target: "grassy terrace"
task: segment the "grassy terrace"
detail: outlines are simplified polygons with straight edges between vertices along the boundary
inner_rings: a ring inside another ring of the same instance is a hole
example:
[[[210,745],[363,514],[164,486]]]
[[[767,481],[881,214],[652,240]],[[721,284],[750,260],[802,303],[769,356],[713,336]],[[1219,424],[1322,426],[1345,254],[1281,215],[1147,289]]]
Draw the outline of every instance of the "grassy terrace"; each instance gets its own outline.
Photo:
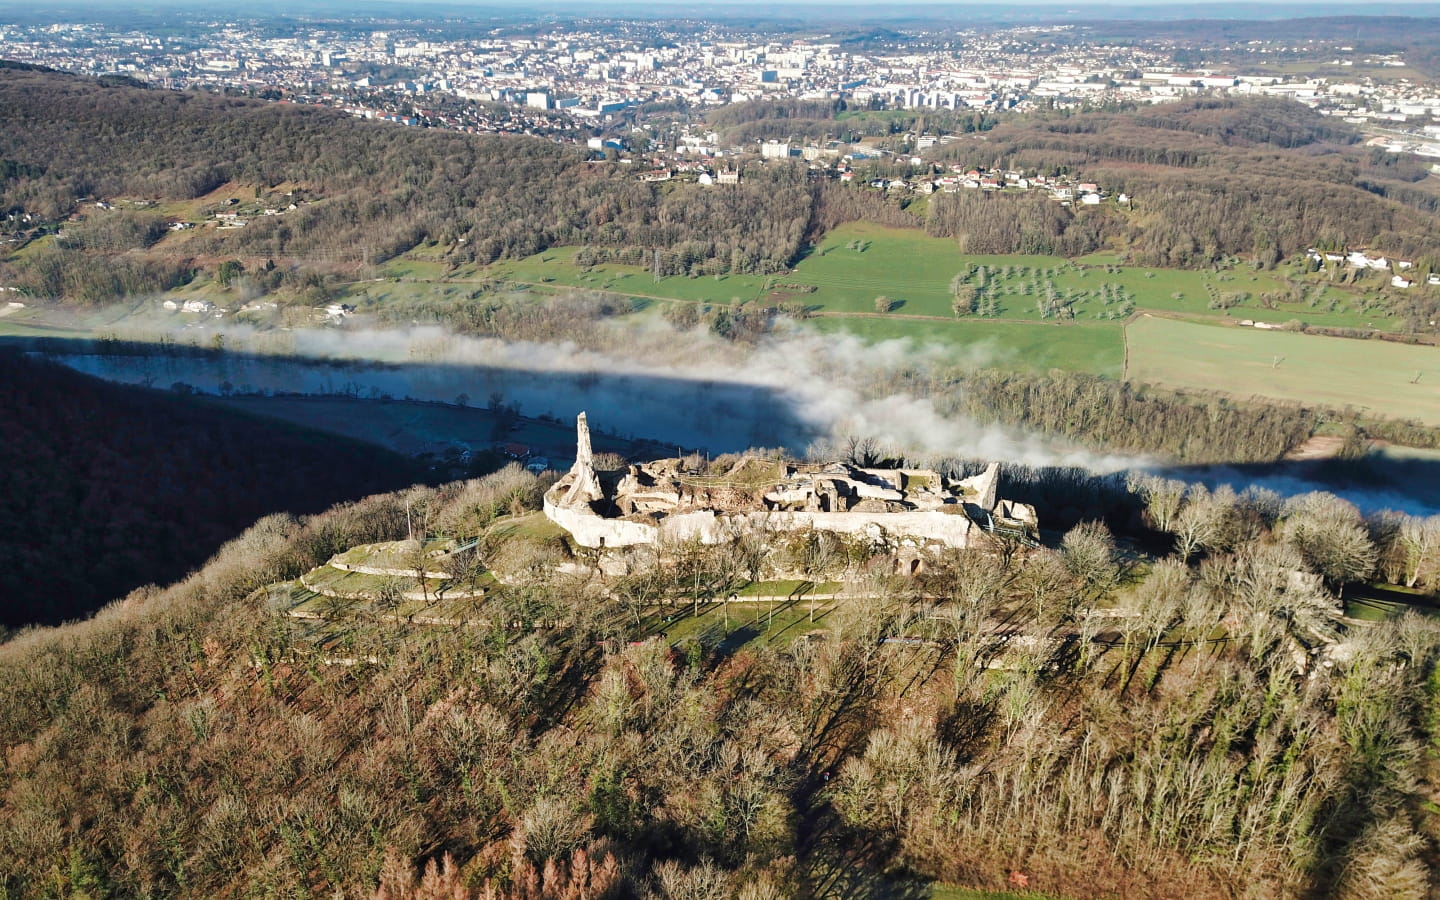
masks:
[[[640,640],[659,638],[676,645],[693,641],[728,652],[753,644],[760,645],[786,646],[815,632],[822,632],[829,626],[829,618],[842,601],[820,600],[811,601],[799,597],[779,602],[753,601],[729,603],[723,599],[703,600],[697,606],[693,602],[677,600],[676,605],[656,607],[641,614],[639,626],[635,630]]]
[[[728,653],[750,644],[784,646],[815,632],[824,632],[834,611],[844,601],[830,599],[840,586],[833,584],[814,585],[812,591],[803,591],[783,583],[757,583],[737,592],[738,596],[795,596],[782,600],[739,600],[728,603],[725,598],[702,598],[698,604],[683,597],[633,613],[624,613],[617,605],[613,614],[627,617],[627,631],[632,640],[662,639],[676,646],[693,641]],[[307,622],[327,621],[337,626],[351,620],[389,617],[436,624],[482,620],[500,608],[484,598],[401,600],[396,606],[382,609],[368,600],[337,598],[315,593],[297,584],[291,595],[290,617]],[[367,576],[351,576],[326,582],[324,586],[356,589]],[[526,628],[544,623],[526,621]],[[366,581],[364,587],[379,586]],[[811,584],[795,582],[798,587]]]
[[[331,591],[348,596],[379,596],[388,589],[419,590],[420,580],[406,577],[346,571],[330,567],[323,567],[307,574],[304,579],[307,586],[319,592]],[[425,579],[425,589],[433,594],[445,583],[443,579]]]
[[[539,512],[517,517],[506,517],[493,524],[487,533],[490,538],[498,538],[507,541],[524,540],[541,542],[568,538],[568,533],[543,514]]]
[[[390,605],[353,595],[363,592],[378,597],[387,585],[385,577],[332,571],[336,576],[306,577],[312,586],[343,592],[352,596],[335,597],[317,593],[297,582],[291,596],[292,604],[287,613],[297,619],[339,621],[358,619],[389,617],[420,622],[449,623],[470,621],[484,615],[485,603],[483,598],[463,597],[447,598],[441,588],[441,583],[433,580],[426,582],[431,596],[427,599],[398,598]],[[499,585],[488,572],[478,577],[474,586],[478,588],[493,588]],[[418,581],[406,580],[405,590],[418,589]]]
[[[400,547],[391,542],[382,549],[374,545],[364,545],[352,548],[338,555],[335,561],[344,565],[361,565],[379,568],[408,569],[416,568],[422,558],[427,568],[442,564],[433,562],[433,558],[446,550],[448,543],[445,539],[428,539],[421,544],[417,542],[410,547]]]
[[[720,488],[725,487],[753,491],[767,489],[783,477],[785,469],[783,462],[757,459],[745,459],[737,468],[710,474],[679,473],[677,477],[683,485],[693,488]]]
[[[792,597],[829,596],[840,592],[844,586],[838,582],[814,582],[794,579],[786,580],[752,582],[734,592],[739,598],[760,597]]]

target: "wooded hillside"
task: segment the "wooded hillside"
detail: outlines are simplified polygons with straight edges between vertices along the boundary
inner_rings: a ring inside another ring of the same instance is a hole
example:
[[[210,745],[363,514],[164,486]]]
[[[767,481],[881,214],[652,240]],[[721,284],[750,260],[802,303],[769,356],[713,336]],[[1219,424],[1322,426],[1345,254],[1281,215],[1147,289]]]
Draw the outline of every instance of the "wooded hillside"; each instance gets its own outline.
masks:
[[[0,886],[10,896],[294,896],[708,900],[830,896],[928,896],[932,879],[998,889],[1023,884],[1047,897],[1095,897],[1098,884],[1123,898],[1426,898],[1439,830],[1433,811],[1440,631],[1430,618],[1341,628],[1333,586],[1406,562],[1407,533],[1427,548],[1422,579],[1438,577],[1434,520],[1367,524],[1334,498],[1212,493],[1153,478],[1136,485],[1151,526],[1177,536],[1173,558],[1139,561],[1093,522],[1071,530],[1059,548],[1007,553],[1002,544],[937,555],[921,578],[895,578],[813,535],[796,535],[794,553],[849,573],[855,585],[805,637],[765,641],[763,617],[731,603],[735,626],[672,642],[646,629],[684,627],[694,584],[712,592],[745,568],[746,543],[675,549],[605,582],[556,570],[573,552],[529,527],[507,532],[503,516],[535,508],[543,484],[515,468],[483,480],[370,498],[305,521],[271,515],[229,545],[203,570],[168,590],[145,589],[87,623],[21,635],[0,648]],[[355,543],[404,537],[408,509],[440,528],[484,534],[485,559],[512,572],[469,625],[408,626],[357,610],[328,631],[289,620],[263,585],[296,576]]]
[[[1128,251],[1133,261],[1154,265],[1195,268],[1238,253],[1270,264],[1321,243],[1379,248],[1412,258],[1434,255],[1440,242],[1434,189],[1422,184],[1429,176],[1428,166],[1419,159],[1356,146],[1355,131],[1289,100],[1197,98],[1135,111],[1056,113],[1007,120],[985,135],[983,143],[962,139],[940,149],[939,158],[988,165],[996,162],[1041,173],[1070,172],[1134,198],[1133,213],[1125,216],[1075,215],[1083,227],[1039,210],[1028,215],[968,193],[943,197],[933,206],[931,232],[958,236],[995,234],[980,252],[1038,252],[1029,248],[1050,246],[1060,253],[1085,252],[1107,240]],[[1007,236],[1005,221],[1017,221]],[[980,204],[986,211],[965,213]]]
[[[440,242],[456,263],[526,256],[554,246],[577,245],[620,251],[662,274],[779,273],[829,226],[857,217],[895,224],[919,224],[895,202],[810,178],[803,164],[748,165],[740,184],[713,191],[692,183],[640,181],[632,167],[589,160],[587,150],[527,136],[476,136],[360,121],[337,111],[107,83],[57,73],[0,69],[0,114],[10,126],[0,138],[0,208],[58,221],[85,196],[186,200],[230,182],[297,186],[309,200],[283,216],[255,217],[242,229],[196,235],[184,253],[355,263],[384,261],[426,240]],[[1440,195],[1425,183],[1429,170],[1417,160],[1356,147],[1354,130],[1289,101],[1202,98],[1133,111],[1048,112],[1005,120],[939,148],[938,161],[1073,173],[1135,199],[1130,211],[1069,210],[1037,197],[948,194],[934,196],[923,218],[931,233],[959,238],[971,252],[1082,254],[1109,244],[1126,251],[1135,262],[1195,268],[1238,253],[1270,264],[1312,246],[1372,246],[1414,258],[1434,253],[1440,234],[1434,219]],[[175,261],[133,261],[117,254],[154,243],[164,225],[153,216],[98,235],[83,234],[32,262],[23,274],[40,290],[64,294],[127,293],[138,280],[161,290],[186,277]],[[750,129],[842,112],[834,106],[762,104],[715,112],[716,121]],[[100,254],[117,273],[113,285],[85,288],[84,260]]]
[[[192,252],[376,262],[430,239],[463,244],[456,258],[483,260],[529,255],[553,245],[582,244],[662,250],[665,274],[683,271],[680,248],[687,248],[694,265],[740,272],[776,272],[795,256],[809,219],[810,195],[802,168],[758,169],[737,189],[716,194],[692,185],[642,183],[628,167],[587,163],[587,150],[523,136],[480,136],[380,125],[325,109],[98,83],[92,80],[53,73],[0,70],[0,116],[9,124],[0,140],[0,158],[45,170],[43,176],[19,174],[5,183],[0,202],[57,219],[84,196],[183,199],[198,197],[231,180],[264,184],[298,183],[324,198],[287,216],[255,221],[241,232],[197,243]]]

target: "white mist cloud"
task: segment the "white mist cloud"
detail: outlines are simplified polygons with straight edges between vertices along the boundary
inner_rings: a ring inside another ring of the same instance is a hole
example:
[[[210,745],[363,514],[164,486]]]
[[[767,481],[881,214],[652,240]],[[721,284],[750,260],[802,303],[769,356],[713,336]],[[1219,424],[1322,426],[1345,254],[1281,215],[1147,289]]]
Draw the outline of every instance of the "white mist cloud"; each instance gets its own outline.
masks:
[[[232,325],[209,329],[196,343],[205,347],[220,333],[230,354],[68,359],[69,364],[102,377],[165,387],[178,380],[213,393],[226,383],[241,391],[351,394],[452,402],[463,393],[477,406],[496,394],[528,415],[550,414],[567,421],[583,409],[599,429],[717,452],[780,446],[800,454],[813,446],[839,447],[847,437],[867,438],[916,460],[952,457],[1021,463],[1033,466],[1075,466],[1098,473],[1164,469],[1163,463],[1142,457],[1092,452],[1016,428],[986,425],[940,413],[924,392],[906,389],[954,366],[981,366],[998,362],[993,344],[961,348],[908,339],[867,344],[854,336],[790,327],[753,345],[733,344],[701,330],[678,332],[662,321],[623,319],[598,324],[587,344],[518,342],[454,334],[438,326],[260,331]],[[1257,477],[1218,468],[1176,471],[1179,478],[1232,483],[1238,490],[1255,483],[1288,494],[1328,489],[1367,510],[1387,508],[1432,513],[1434,505],[1393,490],[1336,487],[1287,474]]]
[[[479,405],[496,393],[528,415],[550,414],[566,419],[585,409],[596,427],[719,452],[778,445],[799,453],[818,441],[834,443],[846,437],[869,438],[912,457],[940,456],[997,459],[1040,465],[1079,465],[1099,471],[1114,471],[1140,462],[1131,458],[1089,453],[1011,428],[987,426],[941,414],[929,399],[906,391],[906,376],[995,362],[992,343],[963,348],[903,339],[869,344],[846,334],[820,334],[804,328],[786,329],[753,345],[731,343],[701,330],[678,332],[661,320],[624,320],[599,324],[590,345],[506,341],[455,334],[435,325],[392,329],[334,328],[265,331],[215,322],[202,334],[174,332],[170,339],[210,347],[218,334],[229,353],[222,355],[74,360],[73,365],[104,377],[165,387],[179,380],[210,393],[227,383],[241,391],[354,394],[452,402],[462,393]]]

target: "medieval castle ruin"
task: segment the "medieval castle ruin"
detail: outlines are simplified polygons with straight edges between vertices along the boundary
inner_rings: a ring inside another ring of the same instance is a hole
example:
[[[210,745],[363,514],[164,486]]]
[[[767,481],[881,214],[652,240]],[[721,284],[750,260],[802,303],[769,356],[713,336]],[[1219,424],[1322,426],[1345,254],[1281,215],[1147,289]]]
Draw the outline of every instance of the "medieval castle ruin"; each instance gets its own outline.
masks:
[[[967,547],[979,529],[1029,541],[1038,526],[1032,506],[998,498],[999,464],[993,462],[981,475],[955,480],[929,470],[864,468],[844,463],[802,464],[744,456],[721,471],[695,471],[680,459],[663,459],[610,472],[596,472],[585,413],[577,420],[577,453],[574,465],[544,496],[544,514],[568,532],[578,545],[594,548],[624,548],[672,539],[718,543],[747,530],[785,531],[811,529],[873,539],[888,539],[917,546]]]

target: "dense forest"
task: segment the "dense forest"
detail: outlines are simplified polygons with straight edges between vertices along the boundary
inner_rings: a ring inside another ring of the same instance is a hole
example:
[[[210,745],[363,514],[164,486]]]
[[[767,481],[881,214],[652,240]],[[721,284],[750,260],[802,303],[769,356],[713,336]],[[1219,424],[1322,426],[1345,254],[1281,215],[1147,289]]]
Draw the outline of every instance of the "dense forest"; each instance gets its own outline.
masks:
[[[1357,146],[1358,134],[1352,127],[1293,102],[1272,98],[1194,98],[1140,109],[1039,112],[976,124],[967,114],[944,111],[881,116],[887,136],[930,130],[960,137],[925,153],[927,161],[1019,169],[1032,174],[1072,174],[1135,199],[1129,214],[1095,210],[1068,210],[1034,196],[962,192],[931,197],[924,224],[932,234],[956,237],[968,252],[1078,255],[1109,246],[1123,249],[1137,263],[1194,269],[1238,254],[1270,265],[1318,243],[1372,247],[1411,257],[1433,256],[1440,232],[1433,219],[1440,197],[1425,184],[1430,168],[1420,159]],[[747,140],[801,136],[847,138],[868,133],[852,124],[881,114],[847,109],[841,103],[755,101],[717,109],[707,121]],[[906,171],[899,162],[868,160],[857,165],[863,174],[894,177]]]
[[[1220,397],[1188,397],[1077,373],[1056,373],[1043,377],[984,370],[961,376],[938,390],[940,411],[981,421],[1021,425],[1037,432],[1065,437],[1098,449],[1162,454],[1168,458],[1195,463],[1218,462],[1264,462],[1276,460],[1311,436],[1320,420],[1316,410],[1276,403],[1240,403]]]
[[[172,581],[206,560],[221,544],[264,515],[278,511],[312,513],[340,501],[411,483],[421,474],[409,460],[375,448],[249,416],[169,392],[114,385],[14,352],[0,349],[0,516],[6,524],[0,543],[0,625],[14,626],[82,617],[138,585]]]
[[[535,508],[544,482],[513,468],[486,479],[369,498],[308,519],[271,515],[226,547],[202,570],[169,589],[144,588],[83,624],[16,635],[0,649],[0,884],[10,897],[283,895],[406,898],[778,898],[823,896],[926,896],[932,879],[993,888],[1022,885],[1048,896],[1192,897],[1426,898],[1440,833],[1433,811],[1440,629],[1427,618],[1342,626],[1335,592],[1374,571],[1433,590],[1440,572],[1440,531],[1435,520],[1361,517],[1334,497],[1210,492],[1154,477],[1128,487],[1149,528],[1172,541],[1173,554],[1144,560],[1093,521],[1072,529],[1056,547],[1028,550],[997,544],[936,554],[920,578],[892,578],[864,552],[804,533],[774,550],[853,586],[815,634],[780,644],[640,640],[638,608],[672,596],[688,611],[693,590],[718,591],[748,565],[749,543],[673,547],[616,578],[598,579],[563,541],[499,531],[507,515]],[[447,532],[481,534],[488,561],[511,572],[484,619],[462,626],[417,627],[354,616],[339,632],[310,634],[270,604],[266,583],[294,577],[354,543],[404,537],[408,509]]]

